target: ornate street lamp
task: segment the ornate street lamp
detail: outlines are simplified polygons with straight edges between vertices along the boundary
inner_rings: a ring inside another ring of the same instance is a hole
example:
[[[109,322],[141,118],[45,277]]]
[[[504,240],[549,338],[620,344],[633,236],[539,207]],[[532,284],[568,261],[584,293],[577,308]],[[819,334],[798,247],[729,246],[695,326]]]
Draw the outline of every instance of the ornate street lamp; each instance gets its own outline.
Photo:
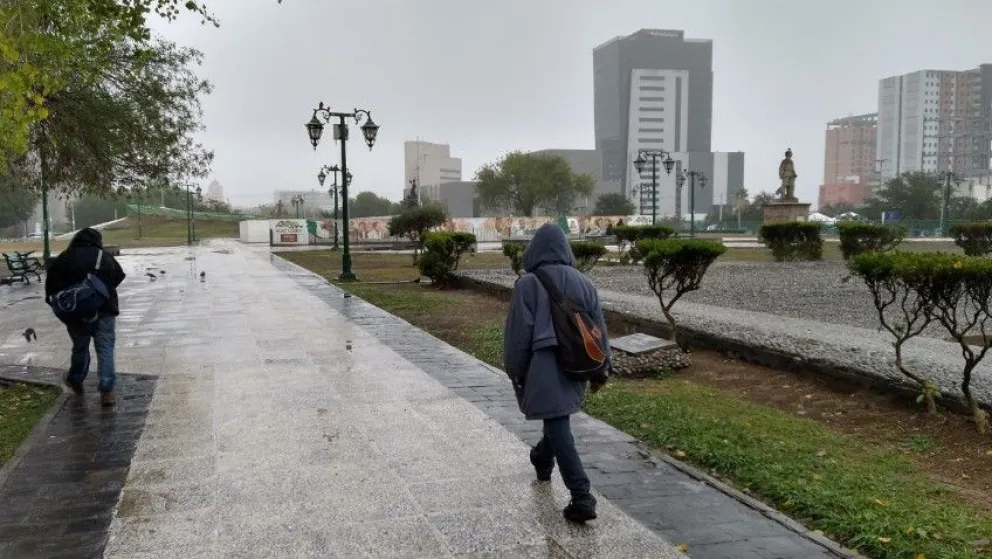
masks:
[[[666,174],[670,174],[675,164],[669,152],[662,150],[639,150],[638,154],[633,162],[639,176],[643,172],[649,160],[651,161],[652,177],[652,225],[656,224],[657,214],[657,165],[659,161],[662,161]],[[638,183],[640,178],[638,175]]]
[[[341,112],[333,112],[321,102],[313,112],[313,116],[305,125],[308,137],[315,150],[322,136],[324,125],[321,121],[328,122],[333,118],[338,118],[338,123],[334,124],[334,140],[341,140],[341,160],[340,171],[342,176],[341,195],[343,201],[342,221],[344,225],[342,265],[342,271],[339,277],[340,281],[352,281],[356,279],[352,269],[349,235],[349,224],[348,189],[351,175],[348,170],[346,148],[348,137],[348,130],[346,119],[352,118],[361,129],[365,142],[371,150],[377,138],[379,127],[373,120],[369,111],[355,108],[351,113]]]

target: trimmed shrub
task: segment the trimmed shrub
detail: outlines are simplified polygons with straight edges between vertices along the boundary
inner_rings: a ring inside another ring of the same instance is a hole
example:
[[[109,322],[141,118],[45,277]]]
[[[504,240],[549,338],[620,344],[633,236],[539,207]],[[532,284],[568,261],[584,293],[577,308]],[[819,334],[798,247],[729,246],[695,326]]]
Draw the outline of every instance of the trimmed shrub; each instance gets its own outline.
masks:
[[[955,243],[958,246],[969,256],[984,256],[992,253],[992,222],[972,222],[955,224],[950,227],[949,232]]]
[[[503,253],[510,261],[512,270],[515,272],[518,277],[523,276],[523,265],[522,261],[523,253],[525,249],[525,245],[519,243],[507,242],[503,242]]]
[[[680,339],[676,322],[671,312],[672,307],[685,294],[699,289],[703,277],[708,267],[727,250],[721,243],[697,239],[648,239],[636,242],[636,250],[644,257],[644,265],[649,285],[658,298],[662,311],[670,326],[673,339],[684,352],[687,348],[685,342]]]
[[[426,235],[424,242],[424,252],[418,263],[421,274],[430,278],[433,284],[439,287],[450,285],[455,267],[456,258],[455,254],[456,244],[451,234],[443,232],[437,232]]]
[[[892,250],[900,244],[904,238],[906,233],[905,229],[899,226],[854,222],[841,222],[836,225],[840,240],[840,244],[844,260],[849,260],[856,255],[873,252],[887,252]]]
[[[455,245],[454,250],[454,265],[453,269],[457,270],[462,256],[466,253],[473,249],[477,242],[476,237],[473,233],[463,232],[452,232],[450,236]]]
[[[934,307],[932,299],[925,296],[925,289],[921,289],[932,271],[927,266],[933,261],[922,261],[907,253],[896,253],[866,252],[852,256],[848,266],[852,273],[862,278],[871,293],[881,328],[892,335],[896,369],[919,386],[920,392],[917,402],[925,402],[928,411],[932,416],[938,413],[936,400],[940,395],[937,385],[921,372],[908,370],[903,359],[903,347],[911,339],[921,334],[934,320]]]
[[[569,244],[577,262],[577,268],[584,273],[590,271],[607,252],[606,245],[598,242],[584,241],[574,241]]]
[[[798,221],[763,224],[760,228],[760,237],[764,244],[770,249],[776,261],[817,261],[822,259],[822,252],[823,242],[820,235],[821,225],[815,222]]]
[[[907,337],[903,330],[922,331],[922,319],[898,321],[900,308],[911,310],[911,318],[923,313],[928,320],[939,323],[958,344],[964,363],[961,374],[960,388],[965,397],[979,432],[987,435],[989,428],[989,415],[980,405],[971,390],[971,383],[975,369],[992,347],[992,260],[980,257],[961,256],[945,253],[896,253],[863,255],[856,257],[852,263],[852,269],[868,281],[901,285],[905,287],[877,289],[896,305],[896,323],[887,322],[888,318],[880,315],[883,326],[890,324],[897,340]],[[902,297],[909,294],[908,302]]]

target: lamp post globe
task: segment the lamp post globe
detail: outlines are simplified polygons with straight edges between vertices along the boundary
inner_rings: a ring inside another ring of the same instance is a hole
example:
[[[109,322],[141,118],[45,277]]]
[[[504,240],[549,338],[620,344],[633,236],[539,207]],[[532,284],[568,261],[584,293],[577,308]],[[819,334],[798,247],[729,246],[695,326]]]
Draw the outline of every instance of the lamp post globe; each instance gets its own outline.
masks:
[[[685,175],[680,173],[676,177],[676,183],[678,188],[682,188],[684,184],[686,179]]]
[[[372,148],[376,140],[379,127],[372,119],[370,115],[366,119],[365,123],[360,127],[366,143],[371,151]]]
[[[637,157],[634,161],[635,168],[639,174],[642,173],[646,164],[646,160],[643,155],[644,154],[639,153]]]
[[[320,186],[323,186],[325,182],[327,175],[324,171],[325,170],[321,170],[318,174],[317,176],[319,183]]]
[[[666,174],[670,174],[673,168],[674,168],[675,162],[669,154],[665,160],[664,159],[663,165],[666,171]]]
[[[315,150],[321,138],[324,126],[320,121],[315,114],[308,123],[304,124],[307,131],[308,137]]]

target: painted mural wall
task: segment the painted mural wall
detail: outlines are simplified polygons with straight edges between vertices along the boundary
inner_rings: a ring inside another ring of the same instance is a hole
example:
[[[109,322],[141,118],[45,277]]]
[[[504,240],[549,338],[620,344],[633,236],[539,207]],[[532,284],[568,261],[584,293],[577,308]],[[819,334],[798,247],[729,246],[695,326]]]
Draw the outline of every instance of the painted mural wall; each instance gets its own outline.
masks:
[[[553,217],[533,217],[529,218],[507,217],[493,217],[489,218],[451,218],[440,229],[451,232],[469,232],[475,234],[479,242],[492,242],[514,237],[531,235],[543,224],[556,221]],[[622,222],[629,225],[643,225],[650,224],[651,216],[580,216],[567,218],[570,234],[605,235],[608,227]],[[389,216],[350,219],[349,235],[352,243],[389,240],[388,229]],[[318,237],[324,239],[333,238],[334,220],[322,221]]]

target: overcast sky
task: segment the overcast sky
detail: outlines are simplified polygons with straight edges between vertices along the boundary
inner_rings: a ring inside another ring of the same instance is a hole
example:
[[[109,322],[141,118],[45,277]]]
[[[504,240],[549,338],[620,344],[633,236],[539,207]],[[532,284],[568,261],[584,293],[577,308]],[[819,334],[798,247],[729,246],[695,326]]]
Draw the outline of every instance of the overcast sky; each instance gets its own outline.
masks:
[[[399,200],[403,185],[403,141],[418,138],[451,145],[453,156],[462,157],[464,179],[472,179],[476,168],[510,150],[594,147],[592,49],[606,40],[644,28],[684,29],[687,37],[714,40],[713,151],[745,151],[746,187],[751,193],[778,188],[777,166],[786,147],[795,150],[798,197],[814,202],[822,178],[825,123],[832,118],[877,111],[877,79],[926,68],[961,70],[992,62],[992,0],[951,0],[917,5],[911,0],[680,0],[283,0],[208,0],[208,6],[221,18],[221,28],[203,27],[193,18],[156,26],[166,37],[206,53],[201,72],[216,88],[205,102],[205,143],[216,152],[214,175],[237,206],[271,201],[274,189],[315,189],[318,166],[339,161],[333,142],[325,140],[314,153],[302,127],[320,100],[337,110],[370,109],[381,128],[376,147],[370,152],[354,129],[348,152],[354,192],[368,190]]]

